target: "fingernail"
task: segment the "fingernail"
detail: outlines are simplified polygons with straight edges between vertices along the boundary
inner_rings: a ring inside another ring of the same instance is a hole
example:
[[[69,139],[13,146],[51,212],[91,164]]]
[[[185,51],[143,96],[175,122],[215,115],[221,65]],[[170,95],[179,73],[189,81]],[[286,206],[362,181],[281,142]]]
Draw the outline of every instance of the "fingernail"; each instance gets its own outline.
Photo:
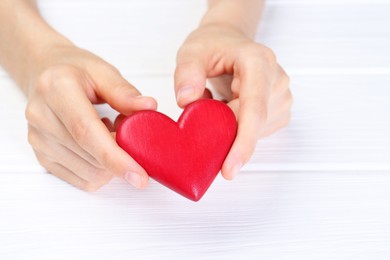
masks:
[[[124,176],[124,178],[128,183],[137,188],[140,188],[142,184],[142,177],[139,173],[133,172],[126,172]]]
[[[196,93],[195,90],[196,89],[192,86],[184,86],[186,87],[182,87],[178,92],[177,98],[177,102],[184,100],[188,98],[194,97]]]
[[[242,163],[240,162],[238,162],[232,166],[230,170],[230,172],[233,180],[236,176],[237,176],[242,166]]]
[[[139,100],[143,105],[143,109],[148,109],[152,110],[155,109],[155,103],[151,97],[145,96],[139,95],[141,96],[135,96],[135,100]]]
[[[147,98],[148,98],[148,97],[140,95],[136,95],[138,96],[133,96],[133,98],[141,100]]]

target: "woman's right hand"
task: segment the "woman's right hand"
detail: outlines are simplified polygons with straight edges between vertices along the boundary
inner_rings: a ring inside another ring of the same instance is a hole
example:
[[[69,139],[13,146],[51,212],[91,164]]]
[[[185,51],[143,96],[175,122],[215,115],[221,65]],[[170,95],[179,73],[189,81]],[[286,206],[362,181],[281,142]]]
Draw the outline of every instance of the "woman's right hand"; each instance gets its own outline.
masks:
[[[146,187],[148,180],[148,176],[144,169],[117,145],[110,131],[114,131],[112,124],[101,120],[93,104],[107,103],[121,114],[127,115],[138,110],[153,110],[157,109],[157,103],[153,98],[142,96],[139,91],[122,77],[118,70],[100,58],[89,52],[78,48],[72,45],[54,46],[42,54],[38,64],[34,64],[34,68],[31,72],[30,83],[28,89],[28,104],[26,110],[26,117],[28,121],[28,139],[33,148],[37,158],[41,165],[54,175],[83,190],[93,191],[110,181],[113,176],[120,176],[137,188]]]

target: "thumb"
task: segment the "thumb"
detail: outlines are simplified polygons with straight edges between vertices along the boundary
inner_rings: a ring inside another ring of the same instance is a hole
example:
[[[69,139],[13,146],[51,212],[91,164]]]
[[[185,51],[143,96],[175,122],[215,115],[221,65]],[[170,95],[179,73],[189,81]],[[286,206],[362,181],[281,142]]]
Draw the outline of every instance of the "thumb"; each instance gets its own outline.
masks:
[[[151,97],[143,96],[141,94],[135,87],[122,77],[120,73],[116,71],[107,71],[106,69],[105,73],[97,73],[97,75],[94,75],[95,83],[95,88],[98,95],[100,99],[102,99],[121,114],[128,115],[135,111],[142,110],[157,110],[157,104],[156,100]]]
[[[191,54],[186,53],[180,50],[177,56],[177,63],[174,77],[175,87],[175,91],[177,102],[180,107],[184,107],[190,103],[202,97],[205,89],[207,75],[205,62],[202,61],[199,55]]]

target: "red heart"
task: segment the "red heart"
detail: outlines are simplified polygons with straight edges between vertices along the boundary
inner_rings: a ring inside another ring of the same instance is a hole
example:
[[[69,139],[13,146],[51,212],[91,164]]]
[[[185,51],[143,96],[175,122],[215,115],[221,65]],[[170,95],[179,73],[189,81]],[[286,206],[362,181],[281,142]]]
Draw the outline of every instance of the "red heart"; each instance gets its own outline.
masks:
[[[155,111],[139,111],[124,119],[118,128],[116,138],[119,145],[147,171],[150,177],[187,198],[196,201],[202,197],[218,174],[235,138],[237,130],[237,122],[231,109],[222,102],[210,99],[202,99],[188,105],[184,110],[177,123],[165,115]]]

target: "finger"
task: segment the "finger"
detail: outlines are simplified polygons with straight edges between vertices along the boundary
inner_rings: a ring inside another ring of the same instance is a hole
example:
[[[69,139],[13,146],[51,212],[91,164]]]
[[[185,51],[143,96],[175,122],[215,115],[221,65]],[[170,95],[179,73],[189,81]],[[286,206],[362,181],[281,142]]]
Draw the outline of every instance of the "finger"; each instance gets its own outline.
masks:
[[[78,145],[93,156],[103,167],[115,175],[125,178],[129,183],[138,188],[145,187],[147,183],[148,177],[145,171],[140,165],[118,146],[104,124],[100,119],[96,111],[85,94],[80,86],[82,84],[78,78],[67,77],[59,79],[63,82],[55,84],[54,90],[57,94],[49,97],[47,101],[55,114],[61,119],[64,125]]]
[[[268,111],[266,126],[259,130],[258,134],[258,138],[261,138],[270,135],[277,130],[285,126],[286,126],[289,121],[291,115],[290,108],[290,107],[287,100],[287,102],[278,102],[278,104],[276,105],[272,105],[276,108],[272,109],[268,108],[269,113]],[[226,104],[231,108],[235,115],[238,115],[239,107],[239,102],[238,98],[233,100]]]
[[[238,121],[239,105],[239,99],[237,98],[235,99],[234,99],[227,103],[227,104],[231,109],[235,115],[236,116],[236,120]]]
[[[261,129],[266,127],[267,118],[269,93],[270,86],[272,83],[267,70],[261,63],[257,64],[253,62],[250,66],[242,65],[237,76],[240,76],[240,91],[238,117],[238,129],[237,136],[225,161],[222,168],[222,175],[227,179],[233,179],[243,165],[249,160],[255,149],[259,133]]]
[[[67,168],[76,175],[91,184],[100,187],[107,183],[112,179],[113,175],[108,172],[104,169],[100,169],[90,164],[86,161],[76,155],[76,154],[64,147],[58,147],[55,151],[51,156],[56,162],[62,165],[67,165]]]
[[[49,160],[44,156],[37,152],[35,152],[37,158],[41,165],[45,167],[48,172],[55,176],[76,187],[83,190],[90,191],[94,191],[90,185],[88,185],[88,182],[79,177],[65,167],[57,163],[53,162]]]
[[[278,65],[276,75],[276,79],[272,87],[272,90],[270,98],[270,104],[276,103],[271,99],[281,99],[285,98],[286,94],[289,94],[291,97],[291,92],[289,86],[290,82],[290,78],[289,77],[286,73],[283,68]]]
[[[63,124],[50,108],[45,105],[43,101],[39,102],[29,103],[28,107],[26,110],[26,117],[29,123],[28,128],[29,132],[29,141],[32,146],[36,148],[40,146],[34,143],[39,139],[39,136],[43,136],[50,142],[56,143],[60,143],[77,154],[77,155],[96,167],[103,167],[96,160],[96,159],[78,145],[74,140]]]
[[[44,136],[38,136],[34,141],[33,146],[36,151],[43,155],[51,161],[57,163],[61,165],[66,165],[68,170],[89,183],[95,184],[99,187],[107,183],[112,179],[112,175],[104,169],[96,167],[80,157],[75,153],[64,146],[58,143],[48,141]]]
[[[107,102],[111,107],[123,114],[128,115],[134,111],[141,110],[157,110],[157,104],[156,100],[151,97],[141,96],[141,93],[132,85],[123,78],[118,71],[114,69],[108,70],[107,69],[103,71],[98,70],[91,72],[91,74],[95,80],[93,86],[100,98]]]
[[[181,107],[184,107],[190,103],[202,97],[206,84],[207,71],[206,70],[206,63],[198,54],[188,50],[180,49],[177,55],[177,62],[174,76],[175,88],[175,93],[178,105]]]
[[[263,130],[259,133],[259,137],[261,138],[269,136],[276,132],[278,130],[287,126],[291,118],[291,114],[289,113],[285,113],[284,115],[278,118],[274,121],[269,123],[265,129],[261,129]]]
[[[284,95],[277,97],[271,96],[269,102],[268,111],[269,109],[268,120],[267,124],[271,124],[278,120],[285,115],[290,113],[293,101],[293,99],[290,91],[288,89],[284,94]]]

